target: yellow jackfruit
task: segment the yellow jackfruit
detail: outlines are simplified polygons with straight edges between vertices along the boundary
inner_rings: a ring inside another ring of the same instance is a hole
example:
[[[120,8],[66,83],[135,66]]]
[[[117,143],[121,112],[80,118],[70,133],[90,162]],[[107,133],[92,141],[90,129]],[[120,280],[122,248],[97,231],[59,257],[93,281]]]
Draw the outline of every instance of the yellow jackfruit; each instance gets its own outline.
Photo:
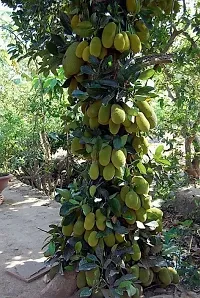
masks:
[[[140,10],[140,1],[134,0],[126,0],[126,7],[128,12],[134,13],[138,13]]]
[[[111,163],[108,164],[108,165],[104,167],[103,172],[103,178],[107,181],[108,181],[112,180],[115,175],[115,168],[113,164]]]
[[[124,122],[126,118],[126,115],[124,110],[121,106],[117,104],[113,104],[111,108],[111,117],[112,121],[116,124],[120,124]]]
[[[104,231],[106,227],[106,216],[105,216],[102,214],[100,209],[97,209],[96,212],[96,224],[97,228],[101,231]]]
[[[142,283],[143,284],[147,283],[149,280],[150,274],[150,270],[147,268],[140,267],[139,272],[139,279]]]
[[[135,191],[139,194],[148,194],[149,190],[149,183],[141,176],[134,176],[132,180],[133,184],[134,182]]]
[[[170,267],[168,267],[168,270],[171,276],[172,282],[172,283],[177,284],[181,281],[180,280],[179,276],[177,272],[174,268]]]
[[[71,26],[73,30],[78,24],[79,22],[79,15],[74,15],[71,20]]]
[[[137,32],[137,35],[142,43],[145,43],[149,40],[150,36],[149,31],[145,31],[147,32]]]
[[[84,221],[80,219],[78,219],[75,223],[73,229],[74,235],[77,236],[81,236],[85,231],[84,225]]]
[[[143,136],[137,137],[139,136],[135,136],[133,139],[132,143],[132,147],[134,148],[137,153],[141,153],[142,152],[143,154],[147,154],[148,153],[148,149],[149,145],[148,140]]]
[[[135,26],[137,31],[145,32],[149,31],[145,24],[142,20],[139,20],[135,22]]]
[[[92,247],[93,247],[97,246],[99,239],[95,236],[97,236],[97,232],[96,231],[92,231],[89,236],[88,239],[88,244]]]
[[[137,106],[140,110],[145,116],[146,117],[152,117],[154,111],[153,110],[153,109],[146,100],[144,101],[137,101],[136,104]]]
[[[87,230],[89,231],[86,230],[84,234],[84,239],[88,244],[88,239],[90,235],[93,230]]]
[[[91,187],[90,185],[89,192],[91,197],[95,197],[94,196],[96,192],[96,188],[97,189],[96,185],[92,185]]]
[[[115,239],[116,241],[115,236],[113,233],[110,233],[110,234],[106,236],[103,238],[106,245],[106,246],[111,247],[113,247],[115,244]]]
[[[125,197],[125,203],[127,207],[134,210],[138,210],[141,206],[141,202],[139,197],[136,192],[135,192],[132,190],[128,192]]]
[[[82,56],[83,61],[88,62],[89,62],[90,52],[90,47],[88,46],[86,46],[83,51]]]
[[[108,23],[105,27],[104,27],[102,35],[102,43],[105,48],[111,48],[113,45],[116,32],[116,28],[117,28],[116,24],[113,22]]]
[[[141,284],[145,287],[149,287],[152,283],[154,278],[154,274],[152,270],[150,268],[149,270],[150,274],[148,282]]]
[[[71,95],[72,95],[72,92],[77,89],[78,84],[76,79],[74,78],[72,78],[70,84],[68,88],[68,94]]]
[[[123,217],[126,221],[127,223],[131,225],[135,223],[136,221],[136,215],[134,210],[130,209],[127,210],[127,211],[123,213]]]
[[[104,147],[100,150],[99,155],[99,161],[100,165],[105,166],[107,166],[110,162],[111,158],[112,148],[110,145],[108,145]]]
[[[150,125],[150,127],[152,130],[155,126],[156,128],[157,122],[157,117],[154,111],[153,112],[151,117],[147,117],[147,119]]]
[[[106,48],[102,46],[101,51],[99,58],[101,60],[102,60],[107,56],[108,52]]]
[[[127,51],[130,50],[130,42],[127,32],[122,32],[123,38],[124,36],[125,45],[123,51]]]
[[[77,278],[77,286],[80,290],[81,289],[87,285],[85,273],[84,271],[80,271],[79,273],[78,271]]]
[[[100,277],[100,272],[99,267],[96,268],[85,272],[87,284],[89,287],[93,287],[98,284]]]
[[[71,236],[71,235],[73,231],[73,224],[70,224],[66,226],[62,226],[62,231],[63,235],[67,237]]]
[[[89,212],[85,218],[84,225],[85,230],[92,230],[95,224],[95,214],[93,212],[90,212],[90,214]]]
[[[83,144],[80,144],[80,139],[76,137],[74,137],[71,144],[71,151],[73,154],[77,154],[77,151],[83,149]]]
[[[94,103],[90,104],[90,105],[87,110],[87,113],[88,117],[93,118],[97,118],[98,116],[99,110],[101,106],[101,101],[95,101]]]
[[[125,42],[124,37],[122,33],[118,33],[118,35],[117,33],[114,39],[114,45],[115,49],[121,52],[123,51],[125,46]]]
[[[83,52],[86,47],[88,47],[88,42],[84,40],[85,41],[81,41],[78,45],[76,49],[76,55],[78,58],[82,58]]]
[[[125,241],[124,237],[125,237],[123,234],[115,233],[115,237],[117,242],[119,243],[123,243]]]
[[[133,250],[133,254],[131,256],[132,258],[135,262],[140,260],[141,258],[141,251],[139,246],[137,242],[138,241],[134,241],[133,245],[132,246]]]
[[[109,130],[111,133],[111,134],[115,135],[119,132],[120,126],[120,124],[115,124],[110,118],[109,123]]]
[[[96,180],[99,176],[99,167],[97,162],[92,162],[92,163],[89,170],[89,175],[92,180]]]
[[[127,114],[125,120],[123,123],[123,124],[126,128],[131,126],[132,122],[129,120]]]
[[[124,166],[125,166],[126,162],[126,158],[123,151],[121,150],[119,150],[113,149],[111,157],[111,160],[114,166],[118,169],[119,169]]]
[[[151,208],[151,196],[147,195],[140,195],[141,203],[143,208],[146,209],[146,210]]]
[[[77,42],[75,42],[71,44],[66,51],[66,52],[63,59],[63,67],[65,75],[67,78],[77,74],[81,71],[80,70],[81,67],[84,63],[84,61],[76,56],[75,51],[76,53],[76,49],[79,43]]]
[[[140,39],[137,34],[134,34],[128,33],[128,35],[130,42],[130,47],[134,54],[136,54],[140,52],[141,52],[142,48],[141,42]]]
[[[121,188],[120,193],[120,197],[122,201],[125,201],[125,198],[130,189],[131,188],[127,185],[125,185]]]
[[[147,220],[147,214],[146,209],[145,209],[142,207],[137,210],[136,211],[136,217],[137,221],[144,222]]]
[[[148,132],[150,129],[150,124],[147,119],[142,112],[139,112],[137,116],[136,117],[136,122],[140,130],[144,132]]]
[[[169,268],[161,268],[161,269],[158,273],[159,280],[166,286],[169,286],[171,283],[172,282],[169,270],[167,269]]]
[[[92,56],[99,57],[101,53],[102,45],[101,41],[99,37],[93,37],[90,44],[90,53]]]
[[[96,117],[94,118],[89,118],[89,125],[91,129],[95,129],[99,127],[99,125],[98,118]]]
[[[149,220],[155,220],[159,219],[162,220],[163,214],[163,212],[159,209],[155,207],[153,207],[147,210],[147,216]]]
[[[111,113],[111,106],[109,103],[108,105],[104,106],[106,105],[102,105],[99,110],[98,116],[98,120],[100,124],[105,125],[109,122],[110,117]]]
[[[139,266],[137,265],[133,265],[131,268],[131,272],[137,280],[139,277]]]

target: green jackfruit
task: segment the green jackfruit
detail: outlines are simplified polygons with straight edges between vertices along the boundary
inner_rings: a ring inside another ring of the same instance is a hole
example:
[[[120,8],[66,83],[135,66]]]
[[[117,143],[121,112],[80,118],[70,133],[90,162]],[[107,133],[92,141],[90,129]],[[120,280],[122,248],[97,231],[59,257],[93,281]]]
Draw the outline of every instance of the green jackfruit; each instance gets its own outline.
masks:
[[[71,20],[71,26],[73,30],[78,24],[79,22],[79,15],[74,15]]]
[[[71,236],[71,235],[73,231],[73,224],[70,224],[66,226],[62,226],[62,231],[63,235],[67,237]]]
[[[102,43],[105,48],[111,48],[113,45],[116,32],[116,28],[117,28],[116,24],[113,22],[108,23],[105,27],[104,27],[102,35]]]
[[[152,130],[155,126],[156,128],[157,122],[157,117],[154,111],[153,112],[151,117],[147,117],[147,119],[150,125],[150,127]]]
[[[127,185],[125,185],[121,188],[120,193],[120,197],[122,201],[125,201],[125,198],[130,189],[131,188]]]
[[[126,114],[124,110],[121,106],[117,104],[113,104],[111,108],[111,117],[112,121],[116,124],[120,124],[124,122],[126,118]]]
[[[82,56],[83,61],[88,62],[89,62],[90,54],[90,47],[88,46],[86,46],[83,51]]]
[[[140,260],[141,258],[141,251],[139,246],[137,242],[138,241],[134,241],[133,245],[132,246],[133,250],[133,254],[131,255],[132,259],[136,262]]]
[[[144,101],[137,101],[136,104],[137,106],[140,110],[145,116],[146,117],[150,117],[152,116],[154,111],[153,110],[153,109],[146,100]]]
[[[145,44],[149,39],[150,37],[149,31],[145,32],[136,32],[141,42]]]
[[[85,230],[92,230],[95,224],[95,214],[92,212],[91,212],[85,217],[84,226]]]
[[[171,276],[172,282],[172,283],[177,284],[181,281],[180,280],[179,276],[177,272],[174,268],[170,267],[168,267],[168,270]]]
[[[86,230],[84,234],[84,239],[88,244],[88,239],[90,235],[93,230],[88,231]]]
[[[100,272],[99,267],[96,268],[85,272],[87,284],[89,287],[93,287],[97,285],[99,281],[100,277]]]
[[[119,132],[120,126],[120,124],[115,124],[110,118],[109,123],[109,130],[111,133],[111,134],[115,135]]]
[[[99,57],[101,53],[102,45],[101,41],[99,37],[93,37],[90,44],[90,53],[92,56]]]
[[[111,234],[108,235],[103,238],[106,245],[106,246],[111,247],[113,247],[115,244],[115,239],[116,241],[115,236],[112,232]]]
[[[100,124],[105,125],[109,122],[110,117],[111,113],[111,105],[109,104],[105,105],[107,106],[103,105],[101,106],[99,110],[98,116],[98,120]]]
[[[147,220],[147,214],[146,209],[145,209],[142,207],[137,210],[136,211],[136,217],[137,221],[144,222]]]
[[[86,113],[83,117],[83,124],[87,126],[89,126],[89,119],[90,119]]]
[[[147,217],[148,219],[154,221],[152,220],[156,220],[158,219],[162,220],[163,214],[163,212],[159,209],[155,207],[153,207],[147,210]]]
[[[113,164],[111,163],[109,163],[105,168],[104,166],[103,173],[103,178],[107,181],[109,181],[113,179],[115,175],[115,168]]]
[[[80,70],[81,67],[84,63],[84,61],[76,56],[75,51],[76,53],[76,49],[79,43],[77,42],[75,42],[71,44],[66,51],[66,52],[63,59],[63,67],[65,75],[67,78],[77,74],[81,71]]]
[[[111,158],[112,148],[110,145],[108,145],[104,147],[100,150],[99,155],[99,161],[100,165],[105,166],[107,166],[110,162]]]
[[[126,221],[127,223],[131,225],[135,223],[136,221],[136,215],[134,210],[130,209],[127,210],[127,211],[123,213],[123,217]]]
[[[142,207],[147,210],[148,209],[152,208],[151,207],[151,198],[152,200],[151,196],[147,195],[140,195],[141,203]]]
[[[139,197],[136,192],[135,192],[132,190],[128,192],[125,197],[125,203],[127,207],[134,210],[138,210],[141,206],[141,202]]]
[[[91,129],[97,129],[99,126],[98,118],[97,117],[95,118],[89,118],[89,125]]]
[[[107,56],[108,52],[108,50],[104,47],[102,45],[101,53],[99,57],[100,60],[102,60]]]
[[[88,42],[84,40],[85,41],[81,41],[78,45],[76,49],[76,55],[78,58],[82,58],[83,52],[86,47],[88,47]]]
[[[124,169],[122,168],[118,169],[115,169],[115,177],[122,179],[123,179],[124,175]]]
[[[84,221],[80,219],[78,219],[75,223],[73,229],[74,235],[77,236],[81,236],[85,231],[84,225]]]
[[[128,12],[135,13],[139,13],[140,9],[140,1],[134,0],[126,0],[126,7]]]
[[[89,118],[97,118],[98,116],[99,110],[101,106],[101,101],[95,101],[95,102],[91,104],[87,110],[87,114]]]
[[[150,124],[147,119],[142,112],[139,112],[137,116],[136,117],[136,122],[140,130],[144,132],[148,132],[150,129]]]
[[[171,283],[172,282],[169,270],[167,269],[169,268],[161,268],[161,269],[158,273],[159,280],[166,286],[169,286]]]
[[[128,118],[127,114],[126,117],[126,118],[124,122],[123,123],[124,126],[126,127],[130,127],[132,123]]]
[[[127,32],[122,32],[122,34],[124,38],[125,45],[123,51],[127,51],[130,50],[130,42]]]
[[[97,162],[92,162],[92,163],[89,170],[89,175],[92,180],[94,180],[98,179],[99,175],[99,167]]]
[[[121,150],[119,150],[113,149],[111,157],[111,160],[114,166],[118,169],[119,169],[124,166],[125,166],[126,162],[126,158],[123,151]]]
[[[86,279],[85,273],[84,271],[80,271],[79,273],[78,271],[77,278],[77,287],[80,289],[84,288],[87,284]]]
[[[77,154],[77,151],[83,149],[83,144],[80,144],[80,139],[76,137],[74,137],[71,144],[71,151],[73,154]]]
[[[136,122],[132,123],[131,124],[129,127],[125,127],[125,130],[130,134],[134,133],[139,132],[139,128]]]
[[[100,209],[97,209],[96,212],[96,224],[97,228],[101,231],[104,231],[106,227],[106,216],[105,216],[102,214]]]
[[[88,21],[81,21],[83,22],[79,22],[75,28],[73,29],[73,33],[77,34],[78,35],[83,38],[90,37],[93,33],[94,31],[92,23]]]
[[[115,236],[117,243],[123,243],[125,241],[124,236],[123,234],[115,233]]]
[[[134,182],[135,191],[139,194],[148,194],[149,190],[149,183],[141,176],[134,176],[132,180],[133,184]]]
[[[148,153],[148,149],[149,145],[147,138],[146,138],[143,136],[135,136],[133,139],[132,143],[132,147],[134,148],[137,153],[141,153],[142,152],[143,154],[147,154]]]
[[[130,42],[130,47],[133,53],[136,54],[140,52],[141,52],[142,48],[141,42],[140,39],[137,34],[131,34],[129,31],[128,35]]]
[[[149,270],[150,274],[149,279],[147,283],[145,283],[141,284],[145,287],[149,287],[152,283],[154,278],[154,274],[152,270],[150,268]]]
[[[131,268],[131,272],[137,280],[139,277],[139,266],[137,265],[133,265]]]
[[[92,185],[91,187],[90,185],[89,192],[91,197],[95,197],[94,196],[96,192],[96,188],[97,189],[96,185]]]
[[[143,284],[147,283],[149,281],[150,275],[150,270],[146,268],[140,267],[139,272],[139,278],[142,283]]]
[[[124,37],[122,33],[118,33],[118,35],[117,33],[114,39],[114,46],[116,50],[122,52],[124,50],[125,46],[125,42]]]
[[[92,247],[93,247],[97,246],[99,239],[97,237],[97,232],[96,231],[92,231],[89,236],[88,239],[88,244]]]

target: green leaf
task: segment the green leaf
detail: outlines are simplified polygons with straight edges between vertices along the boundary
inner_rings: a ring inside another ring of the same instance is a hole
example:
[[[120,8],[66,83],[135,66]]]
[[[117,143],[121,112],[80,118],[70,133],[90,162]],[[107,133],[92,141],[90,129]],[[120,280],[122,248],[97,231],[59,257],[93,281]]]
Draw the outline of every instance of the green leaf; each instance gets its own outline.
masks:
[[[137,290],[133,285],[131,285],[126,289],[129,297],[131,297],[136,294]]]
[[[69,199],[71,195],[70,196],[70,191],[67,189],[61,189],[57,188],[56,191],[57,193],[61,195],[61,197],[65,198],[65,199],[69,200]]]
[[[88,97],[88,93],[86,92],[84,92],[80,90],[75,90],[72,92],[72,96],[78,99],[83,100],[87,99]]]
[[[58,50],[56,44],[54,44],[54,43],[50,41],[46,43],[46,47],[50,54],[57,55],[58,55]]]
[[[80,208],[80,207],[79,203],[78,205],[75,205],[69,202],[66,202],[61,206],[60,211],[60,216],[64,217],[68,215],[74,211],[75,210],[79,208]]]
[[[139,170],[141,174],[147,174],[146,169],[146,167],[141,163],[143,162],[139,162],[137,165],[137,167]]]
[[[164,150],[164,145],[160,145],[156,148],[155,153],[154,155],[158,158],[161,157]]]
[[[117,150],[123,147],[122,142],[122,138],[118,137],[115,137],[113,141],[113,143],[114,149],[118,149]]]
[[[149,92],[154,90],[154,88],[150,86],[144,86],[146,87],[139,88],[136,93],[136,95],[143,95],[144,94],[148,96]]]
[[[128,135],[124,135],[121,137],[121,142],[123,148],[125,145],[126,145],[128,137]]]
[[[55,254],[56,248],[55,244],[52,240],[49,244],[48,249],[49,254],[52,256]]]
[[[89,262],[88,262],[85,260],[81,260],[79,264],[79,271],[89,271],[93,269],[97,268],[97,264]]]
[[[118,86],[118,82],[114,80],[109,80],[103,79],[105,80],[101,79],[103,80],[98,80],[98,82],[99,84],[111,87],[117,88]]]
[[[88,287],[84,287],[86,288],[82,288],[79,295],[81,297],[90,297],[92,293],[92,289]]]
[[[120,202],[118,198],[112,198],[114,199],[110,199],[109,198],[108,203],[112,211],[117,217],[121,215],[121,206]]]
[[[85,66],[81,66],[81,72],[82,74],[93,75],[95,73],[91,67],[87,65],[83,65]]]

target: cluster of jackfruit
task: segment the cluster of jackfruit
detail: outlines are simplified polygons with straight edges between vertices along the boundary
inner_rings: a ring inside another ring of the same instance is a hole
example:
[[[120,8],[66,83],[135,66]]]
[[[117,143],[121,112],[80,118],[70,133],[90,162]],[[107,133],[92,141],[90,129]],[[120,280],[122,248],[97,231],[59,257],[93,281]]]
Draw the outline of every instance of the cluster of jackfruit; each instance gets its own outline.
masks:
[[[146,2],[146,6],[154,11],[156,15],[163,11],[166,15],[168,15],[172,13],[178,13],[180,9],[180,4],[178,0],[167,0],[169,1],[163,0],[154,0],[152,1],[148,1]]]

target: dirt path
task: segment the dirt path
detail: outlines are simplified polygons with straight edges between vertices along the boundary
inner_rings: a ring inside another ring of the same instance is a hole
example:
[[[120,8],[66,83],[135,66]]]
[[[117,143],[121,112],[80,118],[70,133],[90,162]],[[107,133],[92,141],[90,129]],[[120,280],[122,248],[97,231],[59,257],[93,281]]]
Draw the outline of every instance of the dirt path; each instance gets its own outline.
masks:
[[[38,191],[33,189],[29,186],[23,184],[15,179],[3,193],[5,198],[4,204],[0,206],[0,288],[0,298],[16,298],[18,295],[26,293],[26,298],[31,298],[32,294],[44,288],[45,286],[42,278],[36,281],[30,283],[26,283],[11,276],[5,272],[6,268],[10,268],[16,265],[32,259],[42,263],[43,259],[43,255],[41,249],[43,242],[47,235],[39,230],[38,227],[47,230],[50,223],[59,223],[59,205],[55,202],[44,196]]]

